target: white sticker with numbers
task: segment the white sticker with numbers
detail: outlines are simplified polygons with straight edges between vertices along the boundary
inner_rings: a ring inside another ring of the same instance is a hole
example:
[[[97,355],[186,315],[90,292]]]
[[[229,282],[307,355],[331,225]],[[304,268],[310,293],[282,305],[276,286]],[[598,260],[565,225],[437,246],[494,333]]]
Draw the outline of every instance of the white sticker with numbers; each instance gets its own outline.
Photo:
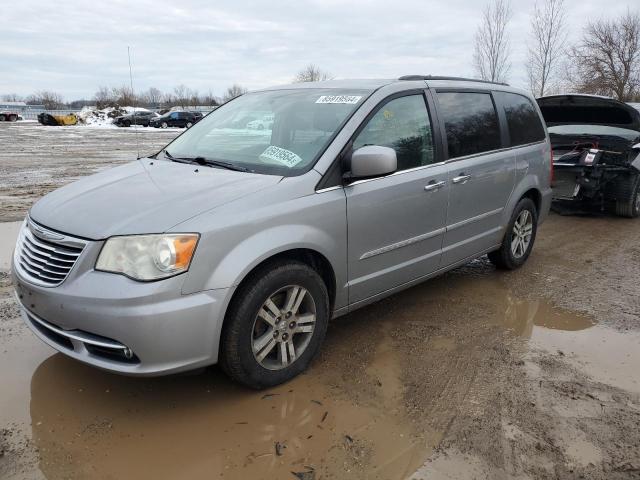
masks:
[[[318,98],[315,103],[320,104],[357,104],[363,96],[349,95],[323,95]]]
[[[299,163],[303,161],[303,159],[293,152],[273,145],[266,148],[264,152],[260,155],[260,159],[266,162],[282,164],[290,168],[292,168]]]

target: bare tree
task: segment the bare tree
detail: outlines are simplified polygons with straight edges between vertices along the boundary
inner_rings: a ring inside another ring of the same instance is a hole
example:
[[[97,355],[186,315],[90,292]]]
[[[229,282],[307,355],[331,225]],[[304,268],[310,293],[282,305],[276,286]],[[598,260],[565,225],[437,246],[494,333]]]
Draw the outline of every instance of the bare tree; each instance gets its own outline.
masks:
[[[309,64],[297,73],[294,82],[298,83],[305,82],[313,82],[330,80],[333,78],[331,74],[327,72],[322,70],[317,66],[313,64]]]
[[[94,95],[94,99],[96,103],[97,108],[101,109],[111,105],[115,103],[114,97],[113,97],[111,89],[105,86],[100,86]]]
[[[543,5],[535,4],[531,21],[531,39],[528,50],[527,69],[530,90],[537,96],[543,96],[553,85],[557,78],[559,66],[567,38],[566,21],[566,15],[564,7],[564,0],[544,0]]]
[[[640,88],[640,14],[629,11],[618,19],[600,20],[587,24],[581,42],[570,51],[571,65],[571,75],[574,88],[579,92],[613,96],[622,101],[632,98]]]
[[[159,89],[154,87],[150,87],[143,95],[143,97],[148,106],[158,106],[162,102],[162,98],[163,94]]]
[[[220,104],[220,100],[218,97],[214,96],[213,92],[210,90],[205,94],[203,95],[201,100],[203,105],[216,106]]]
[[[176,103],[175,98],[175,97],[172,93],[168,92],[162,94],[162,103],[167,107],[172,106]]]
[[[193,90],[189,89],[188,92],[188,102],[190,106],[197,106],[201,103],[200,100],[200,96],[198,90]]]
[[[112,96],[116,105],[119,106],[133,106],[136,102],[136,97],[130,86],[122,85],[124,86],[112,88]]]
[[[174,100],[179,106],[184,108],[189,103],[189,99],[190,93],[188,88],[185,84],[181,84],[173,88]]]
[[[1,99],[2,101],[11,102],[18,102],[23,101],[22,97],[15,93],[8,93],[10,94],[6,94],[2,95]]]
[[[507,27],[512,15],[509,0],[492,0],[484,9],[481,23],[476,32],[473,61],[476,74],[484,80],[496,82],[505,82],[511,66],[509,59],[510,49]]]
[[[238,84],[234,84],[228,88],[223,96],[223,102],[226,102],[243,94],[247,92],[246,88]]]
[[[27,103],[32,104],[43,105],[47,109],[56,109],[60,108],[64,106],[64,101],[63,97],[59,93],[51,91],[42,90],[35,93],[27,97]]]

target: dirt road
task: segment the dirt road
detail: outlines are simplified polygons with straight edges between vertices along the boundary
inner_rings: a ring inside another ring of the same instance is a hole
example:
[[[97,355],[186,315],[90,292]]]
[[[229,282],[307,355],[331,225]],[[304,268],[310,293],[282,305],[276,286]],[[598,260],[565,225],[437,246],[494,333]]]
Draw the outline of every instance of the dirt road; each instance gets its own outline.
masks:
[[[98,127],[65,127],[43,126],[35,122],[18,123],[0,123],[0,222],[22,219],[30,205],[47,192],[76,179],[108,167],[134,159],[137,153],[148,154],[156,152],[184,130],[174,129]]]
[[[307,373],[285,385],[263,392],[248,391],[230,383],[216,368],[189,375],[155,379],[132,379],[101,372],[77,363],[41,344],[20,321],[6,269],[17,224],[0,224],[0,391],[0,478],[57,478],[394,479],[640,479],[640,221],[603,217],[563,217],[553,214],[540,230],[532,256],[522,270],[498,273],[484,258],[333,322],[320,357]],[[29,203],[55,186],[109,164],[107,150],[117,148],[116,163],[136,155],[131,133],[119,130],[40,131],[33,125],[25,136],[0,128],[0,141],[9,147],[0,152],[0,219],[21,217]],[[176,132],[149,132],[143,140],[152,151]],[[46,174],[32,178],[45,158],[19,152],[49,152]],[[33,193],[23,193],[22,180]]]

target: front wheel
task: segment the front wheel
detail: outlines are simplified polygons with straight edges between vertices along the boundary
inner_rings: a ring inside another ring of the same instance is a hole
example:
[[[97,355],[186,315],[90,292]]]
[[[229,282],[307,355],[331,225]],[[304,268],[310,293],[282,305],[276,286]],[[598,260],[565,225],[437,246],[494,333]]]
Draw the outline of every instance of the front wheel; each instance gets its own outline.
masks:
[[[489,260],[497,267],[501,269],[510,270],[518,268],[524,264],[529,256],[533,246],[536,237],[538,217],[536,207],[533,201],[529,198],[524,197],[520,200],[516,206],[510,220],[502,243],[499,249],[488,254]]]
[[[162,122],[160,126],[160,127],[164,129],[168,128],[168,126],[167,122]]]
[[[326,286],[316,271],[302,263],[292,261],[282,264],[269,264],[255,273],[236,293],[226,317],[221,342],[221,367],[231,378],[249,387],[259,389],[273,386],[289,380],[305,370],[317,353],[324,339],[329,317],[329,301]]]

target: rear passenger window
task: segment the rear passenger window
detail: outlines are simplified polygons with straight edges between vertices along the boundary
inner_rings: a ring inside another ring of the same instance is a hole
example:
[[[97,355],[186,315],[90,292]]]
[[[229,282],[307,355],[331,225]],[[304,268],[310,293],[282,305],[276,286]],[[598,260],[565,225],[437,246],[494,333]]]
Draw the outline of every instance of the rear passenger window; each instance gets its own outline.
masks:
[[[495,94],[503,106],[507,120],[511,146],[514,146],[537,142],[545,139],[545,132],[539,116],[531,101],[527,98],[518,94],[503,92],[495,92]]]
[[[439,110],[444,121],[448,147],[449,159],[493,150],[501,148],[500,130],[497,116],[490,93],[460,92],[441,92],[437,94],[439,106]]]
[[[368,145],[375,145],[393,148],[396,152],[399,171],[422,166],[434,163],[434,152],[432,130],[424,98],[422,95],[410,95],[391,100],[380,108],[370,120],[354,141],[353,150]]]

